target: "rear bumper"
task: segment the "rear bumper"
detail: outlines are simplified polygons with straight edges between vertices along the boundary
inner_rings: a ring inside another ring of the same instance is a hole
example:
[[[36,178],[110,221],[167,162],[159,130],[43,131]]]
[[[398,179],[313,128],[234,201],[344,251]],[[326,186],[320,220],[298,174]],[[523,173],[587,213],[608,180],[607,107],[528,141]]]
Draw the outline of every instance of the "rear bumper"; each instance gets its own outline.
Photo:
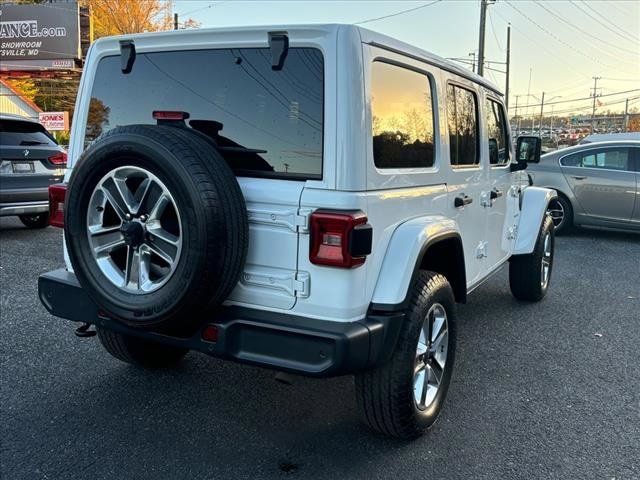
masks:
[[[353,373],[386,362],[393,352],[404,317],[403,313],[370,314],[364,319],[353,322],[336,322],[236,307],[223,307],[207,321],[203,321],[203,328],[190,338],[175,337],[131,328],[102,314],[80,285],[72,273],[62,269],[43,274],[39,278],[38,289],[41,302],[51,314],[69,320],[94,324],[100,327],[162,343],[198,351],[214,356],[250,364],[316,377],[327,377]],[[216,325],[218,332],[218,341],[212,342],[202,340],[202,332],[208,325]]]
[[[0,203],[0,216],[25,215],[31,215],[45,213],[49,212],[49,205],[48,201],[34,201],[30,202],[10,203]]]

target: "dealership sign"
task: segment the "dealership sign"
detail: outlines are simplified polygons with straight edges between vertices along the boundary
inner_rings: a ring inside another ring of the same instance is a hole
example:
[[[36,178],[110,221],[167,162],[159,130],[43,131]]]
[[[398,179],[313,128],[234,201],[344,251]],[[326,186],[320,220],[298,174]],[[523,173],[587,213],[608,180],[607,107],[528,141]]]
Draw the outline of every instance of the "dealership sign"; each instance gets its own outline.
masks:
[[[52,131],[69,131],[69,112],[65,111],[63,112],[39,112],[39,121],[47,130]]]
[[[79,11],[77,3],[73,2],[51,3],[37,5],[30,5],[0,4],[0,61],[3,65],[2,70],[19,69],[23,66],[35,66],[53,68],[67,68],[72,65],[74,59],[80,58],[80,36]]]

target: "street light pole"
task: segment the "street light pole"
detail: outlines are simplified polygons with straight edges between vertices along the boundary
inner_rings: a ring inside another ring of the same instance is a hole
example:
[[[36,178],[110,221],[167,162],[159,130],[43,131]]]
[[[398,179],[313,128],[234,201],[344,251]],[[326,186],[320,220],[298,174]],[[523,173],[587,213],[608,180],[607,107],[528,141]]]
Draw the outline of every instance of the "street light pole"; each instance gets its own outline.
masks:
[[[627,98],[625,102],[625,106],[624,123],[624,131],[627,132],[629,131],[629,120],[628,109],[629,99]]]
[[[600,78],[601,80],[601,77],[594,76],[593,78],[594,82],[593,93],[593,105],[591,119],[591,134],[593,134],[594,128],[595,119],[596,101],[597,96],[599,96],[597,93],[597,83]]]

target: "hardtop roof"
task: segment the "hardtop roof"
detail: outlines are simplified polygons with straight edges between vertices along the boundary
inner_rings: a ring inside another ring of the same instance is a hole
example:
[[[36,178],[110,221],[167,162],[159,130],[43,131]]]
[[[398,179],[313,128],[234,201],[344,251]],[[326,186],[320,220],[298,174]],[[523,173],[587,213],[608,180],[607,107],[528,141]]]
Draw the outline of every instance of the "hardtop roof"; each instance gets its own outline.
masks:
[[[485,78],[470,71],[451,61],[430,52],[389,36],[356,25],[348,24],[330,23],[332,24],[299,24],[277,25],[265,25],[230,27],[220,27],[184,30],[152,32],[101,38],[95,42],[100,44],[112,41],[128,40],[162,38],[177,36],[200,36],[210,34],[234,34],[243,33],[260,34],[275,31],[281,32],[312,31],[320,32],[327,36],[336,35],[340,29],[351,29],[355,30],[363,43],[379,47],[438,67],[486,87],[499,95],[503,95],[497,86]],[[265,43],[268,38],[265,34]]]

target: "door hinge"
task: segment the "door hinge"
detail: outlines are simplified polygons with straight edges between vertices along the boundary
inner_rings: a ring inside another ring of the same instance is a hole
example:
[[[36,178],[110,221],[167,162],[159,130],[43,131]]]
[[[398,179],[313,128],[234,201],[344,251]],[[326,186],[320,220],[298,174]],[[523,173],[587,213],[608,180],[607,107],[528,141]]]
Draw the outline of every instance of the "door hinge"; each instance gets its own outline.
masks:
[[[312,210],[313,209],[307,208],[298,208],[298,213],[295,218],[295,225],[298,232],[303,233],[308,232],[309,226],[309,220]]]
[[[309,273],[305,272],[297,272],[293,281],[293,287],[295,296],[301,298],[305,298],[309,296],[310,291],[310,277]]]
[[[299,232],[303,233],[308,231],[311,209],[307,208],[294,210],[282,211],[273,211],[248,208],[248,218],[250,223],[254,223],[277,226],[284,226],[295,232]]]
[[[241,282],[246,285],[282,291],[287,293],[292,296],[304,298],[309,296],[310,276],[308,272],[298,272],[292,271],[280,273],[272,272],[245,271],[241,278]]]

